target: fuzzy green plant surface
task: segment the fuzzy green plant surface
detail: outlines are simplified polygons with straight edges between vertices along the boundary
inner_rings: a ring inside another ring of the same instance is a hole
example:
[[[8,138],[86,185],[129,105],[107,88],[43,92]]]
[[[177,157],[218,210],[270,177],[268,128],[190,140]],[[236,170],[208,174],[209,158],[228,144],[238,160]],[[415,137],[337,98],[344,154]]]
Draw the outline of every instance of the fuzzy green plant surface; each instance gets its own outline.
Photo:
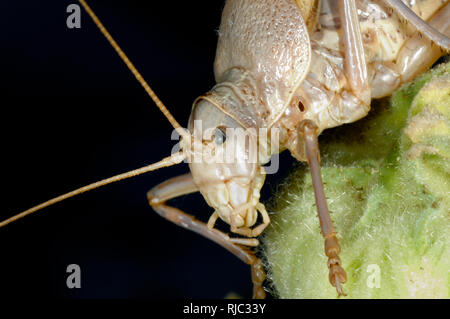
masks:
[[[322,174],[329,207],[342,249],[340,256],[348,277],[344,290],[348,296],[343,298],[449,298],[450,275],[450,69],[450,63],[439,65],[410,84],[396,91],[389,100],[374,102],[369,116],[355,123],[327,131],[320,137]],[[271,212],[271,223],[265,233],[262,247],[272,291],[278,298],[337,298],[337,293],[328,280],[327,258],[324,253],[324,241],[320,231],[310,174],[307,165],[299,163],[279,188],[268,206]]]

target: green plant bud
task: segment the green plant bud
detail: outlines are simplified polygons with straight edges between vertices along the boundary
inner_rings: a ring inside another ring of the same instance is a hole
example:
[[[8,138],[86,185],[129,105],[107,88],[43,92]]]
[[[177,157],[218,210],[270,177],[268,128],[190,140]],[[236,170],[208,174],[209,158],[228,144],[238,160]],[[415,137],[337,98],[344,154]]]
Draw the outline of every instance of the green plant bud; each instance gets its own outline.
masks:
[[[450,63],[439,65],[410,84],[396,91],[391,98],[373,102],[371,114],[358,122],[325,131],[320,137],[322,173],[328,204],[341,247],[340,257],[348,278],[343,286],[348,298],[449,298],[450,239]],[[263,251],[273,294],[281,298],[337,298],[336,289],[329,283],[327,261],[324,251],[324,240],[321,234],[309,169],[305,163],[298,163],[268,205],[272,220],[263,238]]]

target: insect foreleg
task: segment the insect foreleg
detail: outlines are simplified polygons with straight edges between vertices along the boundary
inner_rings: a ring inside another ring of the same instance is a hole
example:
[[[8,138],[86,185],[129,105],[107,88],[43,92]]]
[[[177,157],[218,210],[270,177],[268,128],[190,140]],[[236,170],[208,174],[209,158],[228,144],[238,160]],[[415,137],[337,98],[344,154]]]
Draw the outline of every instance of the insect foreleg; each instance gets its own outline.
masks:
[[[168,180],[158,185],[149,191],[147,195],[150,204],[158,214],[167,219],[180,226],[195,232],[217,243],[232,253],[251,267],[253,287],[253,298],[258,299],[265,298],[265,292],[262,285],[266,277],[262,261],[249,249],[244,246],[257,246],[259,243],[256,238],[231,238],[226,234],[216,229],[208,227],[208,225],[198,220],[194,217],[174,207],[169,206],[164,203],[171,198],[199,191],[193,181],[191,174],[186,174]]]
[[[344,35],[344,72],[347,80],[347,84],[339,94],[335,94],[333,100],[329,101],[328,110],[327,126],[331,127],[353,122],[362,118],[367,115],[370,109],[371,91],[368,75],[358,16],[354,0],[339,0],[339,13]],[[327,91],[327,88],[323,87],[323,91]],[[321,84],[316,84],[316,86],[321,86]]]
[[[345,295],[342,289],[341,284],[346,282],[346,272],[341,266],[341,261],[339,257],[340,248],[328,209],[320,171],[320,156],[318,140],[318,127],[310,120],[303,120],[298,127],[298,137],[304,139],[305,151],[311,174],[315,197],[322,234],[325,239],[325,253],[328,258],[329,278],[330,283],[335,286],[339,295]],[[300,142],[298,145],[304,144]]]
[[[443,54],[439,47],[432,45],[431,41],[422,37],[418,34],[407,41],[403,46],[396,60],[397,71],[400,73],[402,83],[408,82],[427,69]],[[431,17],[431,18],[427,23],[445,35],[450,35],[450,4],[446,4],[444,7]]]
[[[432,43],[433,42],[417,33],[405,42],[399,52],[395,62],[386,65],[381,62],[375,62],[370,65],[374,72],[372,82],[372,94],[373,98],[380,98],[389,95],[401,85],[414,79],[420,74],[432,66],[443,54],[442,49]],[[444,34],[450,35],[450,4],[447,4],[430,18],[427,23]]]
[[[410,23],[419,31],[435,43],[448,51],[450,50],[450,39],[445,35],[438,29],[434,26],[429,24],[424,21],[418,16],[407,6],[400,0],[386,0],[384,1],[395,10],[398,14],[404,18]]]
[[[355,96],[364,104],[369,105],[371,100],[370,89],[367,72],[367,66],[366,64],[362,39],[356,5],[354,0],[339,0],[339,12],[340,18],[343,24],[345,55],[344,64],[344,69],[352,91]]]

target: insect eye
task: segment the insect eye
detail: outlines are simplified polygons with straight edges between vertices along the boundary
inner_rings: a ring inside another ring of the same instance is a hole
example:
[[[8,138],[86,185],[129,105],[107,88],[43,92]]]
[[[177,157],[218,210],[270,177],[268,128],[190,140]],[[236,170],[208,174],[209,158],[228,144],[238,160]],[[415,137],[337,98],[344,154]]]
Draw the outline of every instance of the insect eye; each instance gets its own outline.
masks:
[[[214,141],[216,145],[220,145],[224,143],[225,143],[226,139],[226,132],[225,134],[226,128],[224,127],[217,127],[214,131]]]

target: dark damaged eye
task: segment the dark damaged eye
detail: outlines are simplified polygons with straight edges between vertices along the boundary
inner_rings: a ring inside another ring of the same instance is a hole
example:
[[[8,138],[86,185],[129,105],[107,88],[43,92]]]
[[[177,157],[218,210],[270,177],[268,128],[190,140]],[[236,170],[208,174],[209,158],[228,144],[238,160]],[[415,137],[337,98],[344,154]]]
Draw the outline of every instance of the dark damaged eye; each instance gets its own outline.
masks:
[[[216,145],[220,145],[224,143],[225,143],[226,139],[226,132],[225,134],[226,128],[224,127],[217,127],[214,131],[214,140]]]

